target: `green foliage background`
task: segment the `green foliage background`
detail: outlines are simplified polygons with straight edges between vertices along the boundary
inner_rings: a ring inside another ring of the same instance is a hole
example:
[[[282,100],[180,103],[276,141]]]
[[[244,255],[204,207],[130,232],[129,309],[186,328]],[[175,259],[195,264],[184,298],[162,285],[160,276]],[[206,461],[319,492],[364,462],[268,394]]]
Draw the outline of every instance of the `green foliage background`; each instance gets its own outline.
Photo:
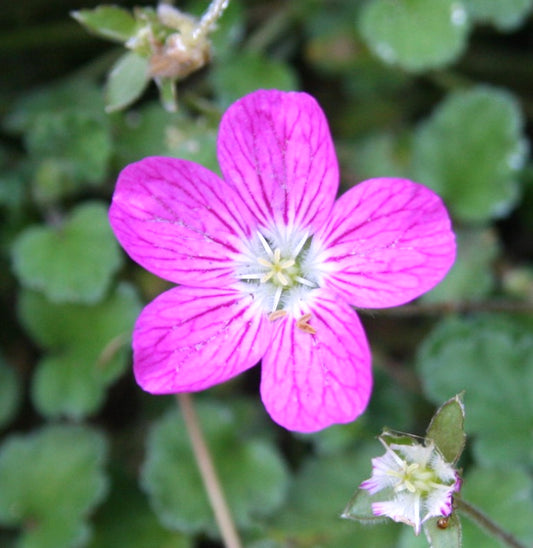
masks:
[[[254,0],[232,0],[212,37],[214,58],[207,67],[178,83],[178,113],[164,112],[153,85],[127,110],[106,114],[105,76],[124,49],[90,35],[68,15],[71,10],[96,7],[96,1],[32,0],[4,5],[0,33],[0,300],[2,319],[0,341],[0,546],[8,548],[183,548],[221,546],[174,398],[144,395],[132,379],[129,346],[132,326],[143,304],[169,286],[125,259],[107,224],[106,212],[118,171],[127,163],[152,154],[185,157],[217,170],[215,154],[216,131],[221,114],[232,101],[257,88],[303,89],[318,98],[328,117],[340,157],[344,190],[368,177],[387,175],[408,176],[440,192],[453,217],[459,245],[457,262],[445,282],[417,302],[397,309],[362,314],[374,355],[375,388],[369,410],[359,421],[308,436],[290,434],[271,422],[258,399],[258,368],[196,397],[199,413],[246,545],[253,548],[328,547],[414,548],[427,542],[397,524],[365,528],[338,518],[355,488],[370,474],[370,459],[382,452],[375,438],[383,426],[422,435],[436,406],[464,389],[468,443],[462,462],[465,495],[528,546],[533,543],[533,174],[529,153],[533,114],[533,0]],[[464,526],[464,546],[498,546],[471,524]],[[207,0],[180,2],[179,7],[198,15],[207,8]],[[131,101],[113,87],[112,101]]]

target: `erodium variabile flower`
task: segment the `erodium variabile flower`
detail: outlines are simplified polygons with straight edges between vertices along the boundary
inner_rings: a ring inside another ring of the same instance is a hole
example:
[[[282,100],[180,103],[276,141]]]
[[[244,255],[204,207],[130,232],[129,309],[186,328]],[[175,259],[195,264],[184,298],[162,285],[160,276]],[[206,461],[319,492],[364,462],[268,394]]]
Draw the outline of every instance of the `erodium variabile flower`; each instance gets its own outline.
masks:
[[[304,93],[261,90],[250,94],[233,104],[222,118],[218,139],[218,155],[222,177],[191,161],[154,156],[127,166],[119,176],[110,211],[110,221],[116,236],[131,258],[154,274],[180,285],[160,295],[142,311],[133,333],[134,373],[141,388],[156,394],[197,391],[225,381],[262,361],[261,397],[272,419],[289,429],[310,433],[335,423],[352,421],[365,410],[371,390],[370,351],[361,323],[352,307],[375,308],[396,306],[412,300],[439,283],[454,261],[455,245],[449,217],[439,197],[425,187],[402,178],[377,178],[358,184],[336,200],[339,181],[337,160],[327,122],[316,100]]]
[[[418,443],[406,444],[386,443],[382,437],[379,439],[387,451],[383,456],[372,459],[373,470],[371,478],[363,482],[360,486],[371,494],[382,493],[383,500],[372,503],[372,511],[377,516],[386,516],[394,520],[413,526],[416,534],[420,533],[421,525],[430,517],[448,517],[453,509],[453,494],[461,488],[461,479],[451,464],[447,463],[432,442],[422,445]]]

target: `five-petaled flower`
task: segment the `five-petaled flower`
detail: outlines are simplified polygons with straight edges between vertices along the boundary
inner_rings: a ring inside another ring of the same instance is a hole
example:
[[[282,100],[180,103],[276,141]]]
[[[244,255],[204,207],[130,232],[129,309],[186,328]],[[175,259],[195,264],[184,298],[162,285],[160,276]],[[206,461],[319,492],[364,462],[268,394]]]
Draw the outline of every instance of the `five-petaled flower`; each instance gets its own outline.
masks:
[[[304,93],[259,90],[244,97],[230,107],[222,118],[218,139],[218,157],[223,178],[193,162],[175,158],[149,157],[126,167],[119,176],[110,211],[110,221],[117,238],[131,258],[154,274],[178,284],[147,305],[138,319],[133,333],[134,371],[139,386],[152,393],[175,393],[201,390],[228,380],[262,360],[261,397],[271,417],[288,429],[309,432],[353,420],[365,410],[372,385],[369,347],[359,319],[352,307],[377,308],[400,305],[421,295],[441,281],[455,259],[455,243],[449,217],[440,199],[430,190],[409,180],[394,178],[371,179],[355,186],[336,201],[339,179],[337,161],[326,118],[314,98]]]
[[[363,482],[360,486],[372,495],[383,492],[382,495],[385,500],[372,503],[372,512],[377,516],[386,516],[398,522],[403,522],[413,527],[417,536],[420,532],[421,525],[431,517],[448,517],[453,511],[453,493],[460,491],[461,479],[451,464],[447,463],[431,441],[426,445],[417,444],[389,444],[380,436],[380,440],[387,452],[382,456],[372,459],[373,470],[371,478]]]

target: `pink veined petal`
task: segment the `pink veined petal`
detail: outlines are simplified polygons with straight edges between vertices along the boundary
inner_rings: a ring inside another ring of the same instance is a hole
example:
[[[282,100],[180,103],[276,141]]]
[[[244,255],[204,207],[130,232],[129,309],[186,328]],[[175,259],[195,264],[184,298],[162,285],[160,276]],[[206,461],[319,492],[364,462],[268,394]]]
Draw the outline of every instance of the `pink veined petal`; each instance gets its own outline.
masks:
[[[163,278],[177,283],[198,286],[215,284],[219,286],[234,281],[231,261],[227,258],[237,250],[239,240],[250,235],[256,224],[236,192],[215,174],[199,165],[179,159],[160,157],[150,157],[128,166],[120,173],[109,214],[111,225],[117,238],[131,258],[148,270]]]
[[[218,140],[218,156],[222,172],[226,180],[234,185],[262,225],[268,228],[274,220],[287,226],[297,225],[302,228],[317,228],[324,223],[332,208],[338,188],[338,164],[327,121],[323,112],[315,99],[305,93],[270,90],[259,90],[248,95],[233,104],[226,112],[221,122]]]
[[[327,274],[325,284],[356,306],[364,308],[378,308],[396,306],[408,302],[432,288],[441,281],[451,267],[455,259],[456,244],[449,216],[440,198],[432,191],[421,185],[405,179],[381,178],[364,181],[347,192],[336,202],[330,221],[317,236],[325,248],[322,259],[326,261]]]
[[[272,419],[289,430],[304,432],[317,431],[333,424],[351,422],[365,410],[370,396],[372,382],[371,373],[371,358],[366,337],[358,317],[348,304],[327,292],[321,292],[310,307],[312,315],[308,324],[317,330],[315,335],[298,328],[295,318],[287,317],[277,321],[273,341],[263,357],[262,368],[261,395],[266,408]]]
[[[137,321],[133,332],[134,371],[137,382],[146,391],[158,394],[197,391],[225,381],[258,363],[271,339],[272,325],[265,315],[256,313],[250,298],[234,291],[180,286],[162,294],[145,307]]]

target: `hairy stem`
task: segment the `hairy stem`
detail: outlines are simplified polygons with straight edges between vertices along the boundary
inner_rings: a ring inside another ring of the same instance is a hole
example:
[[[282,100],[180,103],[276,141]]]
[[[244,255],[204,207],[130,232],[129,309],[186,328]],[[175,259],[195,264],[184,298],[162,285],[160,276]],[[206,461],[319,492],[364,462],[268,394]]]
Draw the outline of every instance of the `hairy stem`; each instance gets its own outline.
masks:
[[[457,510],[464,515],[473,521],[482,529],[495,539],[497,539],[510,548],[527,548],[523,544],[516,539],[512,534],[504,530],[489,517],[477,508],[459,497],[456,497],[454,500]]]
[[[177,399],[181,409],[201,476],[223,540],[226,548],[243,548],[239,537],[228,505],[200,426],[197,414],[193,405],[192,397],[189,393],[177,394]]]

